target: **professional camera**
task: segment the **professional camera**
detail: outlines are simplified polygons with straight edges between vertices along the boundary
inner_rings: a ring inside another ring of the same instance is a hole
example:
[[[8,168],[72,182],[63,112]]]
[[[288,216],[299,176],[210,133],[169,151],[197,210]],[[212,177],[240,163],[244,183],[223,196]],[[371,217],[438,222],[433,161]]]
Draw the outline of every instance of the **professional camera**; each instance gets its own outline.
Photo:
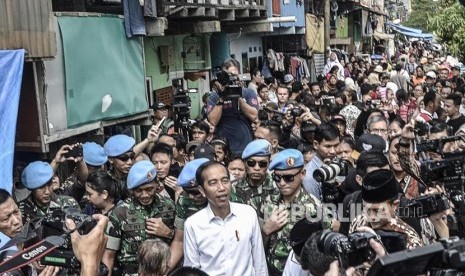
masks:
[[[340,108],[339,107],[337,104],[334,96],[327,96],[325,95],[321,97],[322,103],[322,107],[326,108],[327,111],[331,114],[336,114],[338,113]]]
[[[435,152],[441,155],[442,160],[429,160],[421,163],[420,170],[420,178],[428,185],[434,185],[434,182],[441,182],[447,187],[459,186],[456,188],[461,189],[463,172],[465,157],[465,152],[444,152],[444,146],[448,143],[452,143],[458,141],[465,141],[465,136],[451,136],[443,138],[418,143],[416,148],[418,152]]]
[[[63,236],[68,231],[65,224],[65,219],[71,219],[75,222],[77,231],[82,235],[89,233],[96,225],[96,221],[89,216],[81,213],[78,209],[70,208],[64,211],[60,209],[54,210],[51,215],[46,217],[42,220],[38,229],[37,230],[38,239],[41,240],[50,236]],[[71,243],[70,237],[67,237],[64,244],[40,259],[40,263],[43,265],[49,265],[62,267],[70,269],[80,269],[80,264],[76,257],[74,256]]]
[[[291,115],[295,118],[296,117],[298,117],[305,113],[305,110],[299,107],[294,107],[296,108],[292,108],[290,111]]]
[[[217,93],[225,99],[237,99],[242,96],[242,87],[241,82],[244,81],[250,80],[250,74],[244,74],[236,75],[230,74],[224,71],[222,71],[217,74],[217,79],[220,84],[224,86],[223,92],[222,90]]]
[[[399,209],[399,217],[415,217],[420,218],[429,217],[430,215],[444,211],[450,208],[448,198],[443,194],[434,194],[422,196],[412,199],[403,207]]]
[[[188,94],[188,91],[181,89],[183,88],[178,88],[175,92],[173,98],[173,118],[175,131],[184,135],[187,137],[190,130],[192,124],[190,118],[191,100]]]
[[[425,181],[430,186],[437,182],[443,183],[447,187],[460,186],[462,183],[463,168],[464,162],[464,157],[460,156],[449,158],[442,160],[435,161],[433,160],[423,162],[420,167],[420,175],[421,179]]]
[[[431,126],[429,123],[420,122],[416,122],[415,125],[414,132],[419,136],[424,136],[428,134],[430,134],[429,133]]]
[[[346,161],[342,159],[335,159],[337,160],[333,160],[330,164],[326,165],[326,164],[314,171],[313,176],[316,181],[321,182],[330,182],[336,178],[338,176],[347,176],[349,167],[347,161]]]
[[[387,255],[376,260],[366,275],[370,276],[385,275],[397,276],[412,275],[465,275],[465,241],[461,240],[456,237],[452,237],[449,239],[441,239],[440,242],[425,246],[415,248],[414,250],[407,250],[394,253]]]
[[[325,230],[322,235],[318,244],[318,248],[320,252],[330,255],[338,259],[341,267],[346,268],[352,266],[357,267],[365,262],[369,262],[375,259],[376,255],[375,251],[371,247],[369,241],[372,238],[380,242],[379,238],[374,234],[366,232],[355,232],[346,236],[342,234],[328,230]]]

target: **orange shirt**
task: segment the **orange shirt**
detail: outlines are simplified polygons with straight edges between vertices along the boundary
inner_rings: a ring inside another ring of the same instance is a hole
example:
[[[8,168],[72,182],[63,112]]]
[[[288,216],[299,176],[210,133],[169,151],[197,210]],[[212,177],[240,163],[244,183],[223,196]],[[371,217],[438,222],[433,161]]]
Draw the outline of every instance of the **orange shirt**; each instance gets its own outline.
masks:
[[[419,84],[423,84],[425,82],[426,78],[426,76],[421,77],[423,78],[418,78],[417,76],[413,76],[412,79],[412,81],[414,85],[415,86]]]

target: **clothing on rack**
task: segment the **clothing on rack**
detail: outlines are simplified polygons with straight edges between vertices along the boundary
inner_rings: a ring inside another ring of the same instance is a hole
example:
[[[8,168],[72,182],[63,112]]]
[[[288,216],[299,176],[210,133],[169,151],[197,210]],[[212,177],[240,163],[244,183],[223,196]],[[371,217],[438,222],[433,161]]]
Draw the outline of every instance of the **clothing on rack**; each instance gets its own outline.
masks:
[[[308,79],[310,78],[310,73],[306,60],[298,56],[291,56],[290,59],[289,73],[293,76],[296,80],[301,81],[304,77]]]
[[[268,49],[267,53],[267,57],[270,69],[275,70],[273,71],[283,72],[285,71],[284,60],[284,54],[282,53],[276,52],[272,49]]]

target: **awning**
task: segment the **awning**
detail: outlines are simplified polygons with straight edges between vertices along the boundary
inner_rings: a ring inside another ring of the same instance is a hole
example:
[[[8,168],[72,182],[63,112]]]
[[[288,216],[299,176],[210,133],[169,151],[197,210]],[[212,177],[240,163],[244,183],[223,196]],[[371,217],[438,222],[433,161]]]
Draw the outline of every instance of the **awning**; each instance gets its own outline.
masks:
[[[419,29],[412,28],[403,26],[401,25],[388,22],[387,25],[388,26],[394,31],[405,35],[405,36],[417,38],[422,38],[427,40],[431,40],[433,39],[433,35],[429,33],[423,33],[423,31]]]

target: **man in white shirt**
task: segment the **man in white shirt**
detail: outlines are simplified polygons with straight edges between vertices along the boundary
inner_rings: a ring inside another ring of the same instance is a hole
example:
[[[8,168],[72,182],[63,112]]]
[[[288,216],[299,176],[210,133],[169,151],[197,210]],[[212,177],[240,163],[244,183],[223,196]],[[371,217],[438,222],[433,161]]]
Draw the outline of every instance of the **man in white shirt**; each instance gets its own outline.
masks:
[[[247,205],[229,202],[231,186],[228,170],[223,164],[216,162],[208,162],[199,167],[196,174],[196,178],[200,191],[208,200],[208,206],[186,219],[184,234],[184,266],[190,266],[200,268],[211,276],[218,275],[239,275],[243,276],[262,275],[268,275],[267,267],[259,223],[254,209]]]

